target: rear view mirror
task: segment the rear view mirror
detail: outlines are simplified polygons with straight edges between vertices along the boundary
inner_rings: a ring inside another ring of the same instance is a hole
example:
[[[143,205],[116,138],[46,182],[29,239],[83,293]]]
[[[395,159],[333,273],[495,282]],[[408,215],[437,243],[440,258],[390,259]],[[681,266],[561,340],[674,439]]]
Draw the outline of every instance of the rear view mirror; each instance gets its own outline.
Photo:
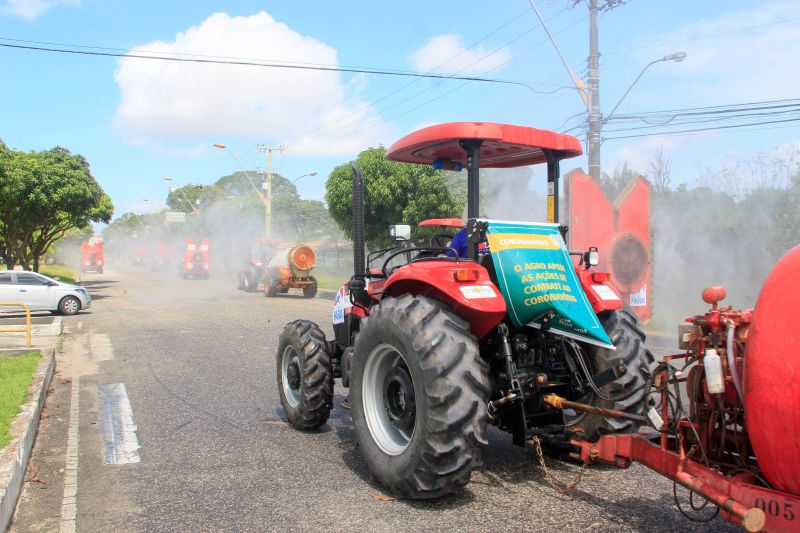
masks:
[[[390,239],[393,241],[409,241],[411,238],[411,229],[410,225],[391,225],[389,228]]]

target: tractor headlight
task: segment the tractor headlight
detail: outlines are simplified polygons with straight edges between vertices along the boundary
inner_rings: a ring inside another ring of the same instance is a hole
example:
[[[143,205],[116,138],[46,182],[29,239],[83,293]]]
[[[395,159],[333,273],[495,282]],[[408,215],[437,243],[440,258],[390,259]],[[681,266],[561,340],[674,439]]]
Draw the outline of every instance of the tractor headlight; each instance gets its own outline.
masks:
[[[600,260],[598,249],[595,247],[590,247],[588,253],[587,251],[585,257],[586,263],[590,266],[597,266],[599,263],[599,258]]]

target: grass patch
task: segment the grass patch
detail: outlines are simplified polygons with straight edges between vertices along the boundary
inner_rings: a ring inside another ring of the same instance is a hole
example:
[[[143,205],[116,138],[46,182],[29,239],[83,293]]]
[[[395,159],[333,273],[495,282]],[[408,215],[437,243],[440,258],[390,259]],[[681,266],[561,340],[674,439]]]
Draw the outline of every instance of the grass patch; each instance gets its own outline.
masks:
[[[345,276],[327,275],[325,274],[319,275],[313,274],[317,280],[317,284],[319,288],[329,289],[334,290],[338,290],[349,278]]]
[[[14,357],[0,356],[0,448],[4,447],[10,439],[9,429],[12,421],[19,412],[20,406],[28,400],[27,392],[32,382],[33,375],[37,368],[41,353],[37,351],[22,356]]]
[[[75,271],[65,266],[53,264],[53,265],[40,266],[40,273],[53,278],[58,277],[63,282],[73,284],[75,283]],[[4,264],[0,264],[0,270],[7,270],[6,265]]]
[[[63,282],[73,284],[75,283],[75,274],[73,270],[65,266],[53,264],[40,267],[40,273],[53,278],[58,277]]]

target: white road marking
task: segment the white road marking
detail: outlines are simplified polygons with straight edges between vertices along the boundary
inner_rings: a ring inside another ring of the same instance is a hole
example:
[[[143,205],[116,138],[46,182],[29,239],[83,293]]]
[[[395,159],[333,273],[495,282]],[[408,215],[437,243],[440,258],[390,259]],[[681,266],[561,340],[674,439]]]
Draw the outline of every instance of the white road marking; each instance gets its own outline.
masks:
[[[80,380],[79,376],[74,376],[72,383],[68,436],[64,482],[61,510],[60,533],[75,533],[77,518],[77,495],[79,440],[79,412]]]
[[[106,361],[114,358],[114,353],[109,334],[92,334],[90,337],[91,358],[96,361]]]
[[[118,383],[114,384],[98,385],[98,397],[100,408],[100,430],[103,441],[104,463],[117,465],[142,462],[138,451],[140,447],[137,427],[134,422],[132,408],[124,384]]]

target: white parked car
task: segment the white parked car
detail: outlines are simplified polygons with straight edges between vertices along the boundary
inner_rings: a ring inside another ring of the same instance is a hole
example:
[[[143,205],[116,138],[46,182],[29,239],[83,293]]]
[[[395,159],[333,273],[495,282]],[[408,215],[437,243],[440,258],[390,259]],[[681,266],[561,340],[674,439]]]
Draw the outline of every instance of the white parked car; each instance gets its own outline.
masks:
[[[89,309],[91,305],[91,298],[84,287],[58,281],[43,275],[34,272],[20,271],[0,271],[0,302],[20,302],[25,304],[33,311],[47,311],[58,312],[65,315],[73,315],[84,309]],[[0,310],[14,309],[3,307]]]

